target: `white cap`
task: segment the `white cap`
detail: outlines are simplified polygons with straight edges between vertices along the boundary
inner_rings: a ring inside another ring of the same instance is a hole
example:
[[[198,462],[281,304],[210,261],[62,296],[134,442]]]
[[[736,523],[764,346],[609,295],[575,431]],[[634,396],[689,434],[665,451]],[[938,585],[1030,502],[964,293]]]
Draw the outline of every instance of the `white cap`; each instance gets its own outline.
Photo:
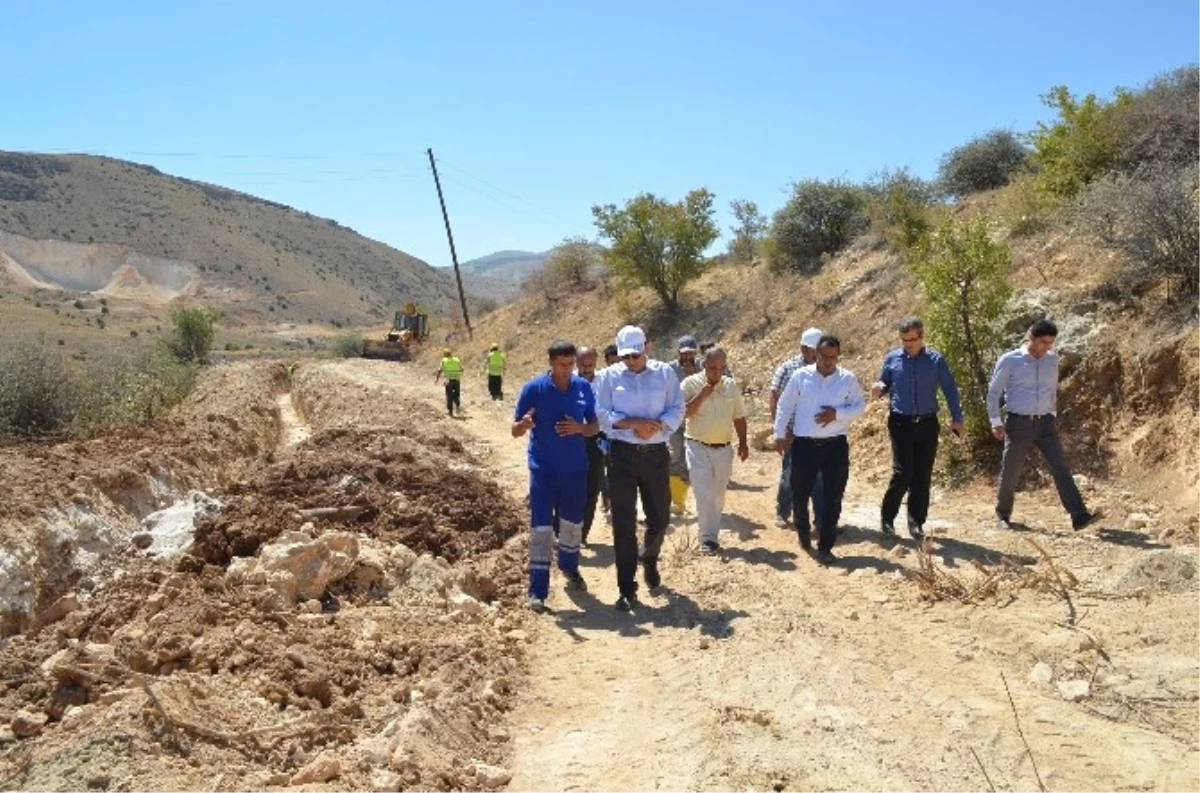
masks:
[[[620,329],[616,337],[618,355],[623,356],[631,354],[642,354],[645,350],[646,339],[644,333],[640,327],[628,325]]]
[[[816,350],[820,341],[824,334],[819,328],[811,327],[804,331],[801,337],[801,345]]]

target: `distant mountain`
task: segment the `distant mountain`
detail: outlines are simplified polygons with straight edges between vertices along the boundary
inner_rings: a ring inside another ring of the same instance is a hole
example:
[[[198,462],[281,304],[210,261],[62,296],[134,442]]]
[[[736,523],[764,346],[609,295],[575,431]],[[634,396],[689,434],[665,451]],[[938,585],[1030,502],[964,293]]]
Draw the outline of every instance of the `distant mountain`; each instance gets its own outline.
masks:
[[[490,297],[502,303],[507,302],[515,297],[521,284],[527,276],[546,262],[550,252],[537,253],[524,251],[505,250],[460,263],[460,269],[463,275],[464,289],[470,294]]]
[[[234,318],[301,325],[375,325],[388,320],[405,301],[423,302],[433,311],[455,311],[457,296],[452,273],[359,234],[335,221],[219,186],[166,175],[152,167],[104,157],[80,155],[39,155],[0,152],[0,292],[16,294],[38,290],[89,293],[159,305],[178,298],[219,307]]]
[[[521,251],[505,250],[460,263],[461,271],[477,276],[485,276],[506,282],[519,283],[531,272],[544,264],[549,256],[550,251],[539,253]]]

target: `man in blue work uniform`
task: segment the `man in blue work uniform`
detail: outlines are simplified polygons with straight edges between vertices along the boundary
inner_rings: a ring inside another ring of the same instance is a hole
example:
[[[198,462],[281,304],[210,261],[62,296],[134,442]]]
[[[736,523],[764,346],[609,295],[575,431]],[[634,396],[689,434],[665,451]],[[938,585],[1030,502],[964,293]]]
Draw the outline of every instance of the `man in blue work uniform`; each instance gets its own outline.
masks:
[[[609,488],[619,597],[615,605],[618,610],[631,611],[638,605],[636,571],[639,559],[637,531],[637,499],[640,494],[646,517],[645,542],[640,556],[646,585],[652,590],[661,584],[658,561],[670,514],[668,439],[683,421],[685,407],[678,378],[667,363],[650,359],[644,331],[637,326],[624,326],[615,338],[621,361],[599,372],[595,383],[597,410],[601,428],[610,440],[609,465]]]
[[[891,351],[885,358],[879,378],[871,388],[872,398],[888,395],[890,407],[888,427],[892,450],[892,475],[881,505],[881,531],[886,535],[895,535],[894,521],[899,511],[901,501],[907,495],[907,526],[912,539],[922,541],[929,505],[932,473],[939,440],[937,392],[940,388],[946,399],[951,417],[950,429],[957,437],[962,435],[963,417],[957,385],[946,360],[940,353],[925,346],[923,324],[918,317],[907,317],[899,323],[900,348]]]
[[[1022,346],[1001,356],[996,363],[987,394],[987,408],[994,438],[1005,441],[997,496],[996,517],[1001,528],[1009,528],[1016,486],[1031,448],[1035,446],[1041,451],[1049,467],[1062,503],[1070,515],[1073,529],[1079,530],[1095,522],[1102,515],[1087,508],[1068,466],[1056,426],[1059,356],[1052,350],[1059,329],[1051,320],[1044,319],[1032,324]],[[1007,409],[1007,419],[1002,422],[1000,410],[1002,399]]]
[[[585,590],[586,585],[579,571],[581,533],[587,490],[588,462],[585,439],[598,433],[594,394],[590,384],[573,373],[576,360],[575,344],[559,340],[548,348],[550,371],[527,382],[520,393],[511,430],[513,437],[518,438],[529,432],[528,461],[530,472],[530,500],[531,519],[529,605],[534,611],[545,611],[549,591],[554,519],[559,518],[558,564],[571,586]]]

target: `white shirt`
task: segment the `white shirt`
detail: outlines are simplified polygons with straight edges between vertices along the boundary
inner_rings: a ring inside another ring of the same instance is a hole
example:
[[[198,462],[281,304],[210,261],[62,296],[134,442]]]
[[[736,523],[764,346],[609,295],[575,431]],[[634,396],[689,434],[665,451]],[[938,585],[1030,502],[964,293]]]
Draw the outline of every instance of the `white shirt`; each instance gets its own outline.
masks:
[[[822,376],[817,370],[816,363],[801,368],[792,375],[779,398],[774,427],[775,438],[784,439],[790,423],[795,437],[826,438],[846,434],[849,423],[864,412],[866,404],[862,389],[856,376],[851,372],[839,366],[828,376]],[[833,407],[836,412],[836,420],[822,427],[814,418],[826,407]]]

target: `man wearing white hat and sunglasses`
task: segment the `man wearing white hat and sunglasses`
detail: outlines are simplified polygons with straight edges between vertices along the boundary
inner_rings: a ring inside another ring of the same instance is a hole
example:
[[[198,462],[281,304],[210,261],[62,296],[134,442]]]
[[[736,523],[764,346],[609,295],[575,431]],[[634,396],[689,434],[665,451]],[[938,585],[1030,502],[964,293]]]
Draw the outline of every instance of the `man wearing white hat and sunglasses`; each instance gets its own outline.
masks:
[[[619,611],[633,611],[638,605],[636,571],[639,559],[637,531],[637,500],[640,494],[646,517],[645,541],[640,556],[645,582],[650,590],[661,584],[658,561],[670,514],[668,439],[683,421],[685,407],[679,381],[669,364],[648,358],[649,346],[642,328],[628,324],[617,333],[616,342],[620,361],[599,373],[595,381],[596,409],[601,428],[610,440],[609,484],[614,550],[620,596],[615,605]]]
[[[801,368],[816,363],[817,348],[824,331],[811,326],[801,334],[801,353],[784,362],[776,369],[770,384],[770,409],[772,421],[775,419],[779,398],[792,375]],[[789,445],[782,454],[781,473],[777,490],[777,505],[775,525],[780,528],[786,528],[789,524],[793,510],[791,486],[791,449]],[[820,529],[820,517],[823,513],[824,493],[822,477],[818,474],[812,490],[811,501],[818,534]]]

